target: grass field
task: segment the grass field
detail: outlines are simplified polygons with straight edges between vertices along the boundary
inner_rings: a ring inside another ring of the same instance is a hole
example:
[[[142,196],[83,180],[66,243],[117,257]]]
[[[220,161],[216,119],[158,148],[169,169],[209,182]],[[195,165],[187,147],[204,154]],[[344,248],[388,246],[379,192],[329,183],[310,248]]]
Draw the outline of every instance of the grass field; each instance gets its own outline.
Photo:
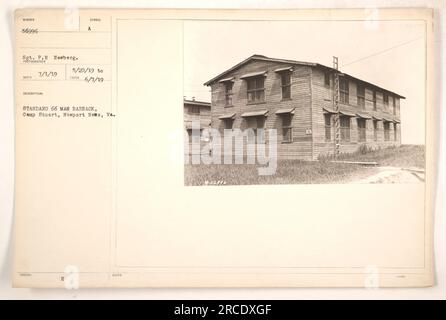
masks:
[[[421,145],[402,145],[399,147],[391,147],[363,153],[347,154],[340,155],[340,160],[357,161],[362,161],[367,162],[372,161],[377,162],[381,166],[408,167],[425,168],[425,147]]]
[[[258,165],[237,164],[207,165],[202,164],[198,165],[189,164],[185,166],[185,185],[240,185],[263,184],[300,184],[345,183],[367,177],[377,172],[377,168],[372,166],[365,166],[357,164],[336,163],[332,162],[333,159],[326,158],[318,161],[284,160],[279,160],[277,164],[277,169],[274,175],[268,176],[258,176]],[[379,166],[406,167],[411,167],[424,168],[424,146],[408,145],[403,145],[399,147],[394,147],[361,153],[349,154],[341,154],[338,160],[369,162],[377,162]]]

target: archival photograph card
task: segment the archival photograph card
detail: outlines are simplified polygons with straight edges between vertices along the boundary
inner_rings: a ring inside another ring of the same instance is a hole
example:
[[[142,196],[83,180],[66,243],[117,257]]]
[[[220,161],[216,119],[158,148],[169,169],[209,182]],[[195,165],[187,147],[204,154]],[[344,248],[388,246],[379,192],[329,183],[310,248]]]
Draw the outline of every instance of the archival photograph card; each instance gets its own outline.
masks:
[[[433,285],[432,224],[436,133],[433,73],[433,41],[435,26],[431,9],[223,10],[82,9],[78,8],[15,10],[15,88],[16,142],[14,268],[13,283],[15,287],[47,288],[132,287],[420,287]]]

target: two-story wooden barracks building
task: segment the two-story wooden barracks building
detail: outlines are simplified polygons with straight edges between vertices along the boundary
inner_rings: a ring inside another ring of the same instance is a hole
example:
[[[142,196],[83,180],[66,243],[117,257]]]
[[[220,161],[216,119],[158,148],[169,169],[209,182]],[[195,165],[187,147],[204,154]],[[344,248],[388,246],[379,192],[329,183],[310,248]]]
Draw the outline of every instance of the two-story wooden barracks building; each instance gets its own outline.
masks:
[[[273,129],[277,129],[279,158],[315,160],[321,155],[333,154],[335,149],[334,136],[334,75],[335,69],[320,64],[272,58],[259,55],[254,55],[204,83],[211,88],[211,124],[213,128],[224,129]],[[400,145],[401,139],[400,108],[400,100],[403,96],[347,74],[341,74],[339,80],[340,153],[356,152],[363,143],[372,148]]]

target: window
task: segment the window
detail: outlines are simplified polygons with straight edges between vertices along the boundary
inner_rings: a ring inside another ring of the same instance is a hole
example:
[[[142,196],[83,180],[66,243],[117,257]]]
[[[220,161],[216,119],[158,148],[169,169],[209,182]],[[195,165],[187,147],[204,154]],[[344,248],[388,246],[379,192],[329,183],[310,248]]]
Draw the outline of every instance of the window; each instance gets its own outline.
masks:
[[[331,141],[331,114],[327,113],[325,114],[324,114],[325,132],[325,141]]]
[[[189,106],[189,110],[188,108],[190,114],[197,115],[201,114],[200,113],[200,108],[197,106]]]
[[[374,141],[377,141],[378,139],[378,121],[376,120],[373,121],[374,137]]]
[[[396,114],[396,101],[395,97],[392,97],[392,112],[395,116]]]
[[[373,91],[373,99],[372,97],[373,105],[373,110],[375,111],[377,110],[376,95],[376,91]]]
[[[388,97],[389,98],[387,94],[384,93],[383,96],[384,111],[388,111],[389,109],[389,101]]]
[[[341,78],[340,81],[340,99],[341,103],[349,104],[349,87],[348,80]]]
[[[398,140],[397,129],[397,123],[394,123],[394,141],[397,141]]]
[[[225,82],[225,98],[226,106],[232,106],[233,104],[232,100],[233,94],[233,82],[231,81],[227,81],[229,82]]]
[[[389,141],[390,139],[390,123],[388,122],[384,122],[384,139],[385,141]]]
[[[365,107],[365,87],[361,85],[358,84],[357,87],[357,103],[359,108],[364,109]]]
[[[366,120],[364,119],[357,119],[358,133],[358,141],[362,142],[366,141]]]
[[[330,74],[329,72],[325,72],[324,75],[324,85],[328,87],[330,86]]]
[[[342,116],[340,118],[340,125],[341,141],[350,141],[350,117]]]
[[[265,117],[261,116],[257,117],[251,117],[247,118],[248,129],[249,128],[253,130],[254,137],[254,141],[258,143],[265,143],[264,128],[265,121]]]
[[[234,120],[232,119],[224,119],[224,129],[227,129],[232,130],[233,128],[233,124]]]
[[[289,72],[284,72],[282,73],[281,74],[281,81],[282,95],[282,99],[290,99],[291,97],[291,73]]]
[[[281,116],[282,118],[282,126],[283,142],[292,142],[292,114],[290,113],[285,113]]]
[[[264,77],[257,77],[255,78],[249,78],[247,81],[247,93],[248,103],[254,103],[263,102],[264,100]]]
[[[265,134],[264,130],[265,118],[263,117],[255,117],[257,121],[257,127],[255,131],[256,133],[256,137],[257,143],[265,143]]]

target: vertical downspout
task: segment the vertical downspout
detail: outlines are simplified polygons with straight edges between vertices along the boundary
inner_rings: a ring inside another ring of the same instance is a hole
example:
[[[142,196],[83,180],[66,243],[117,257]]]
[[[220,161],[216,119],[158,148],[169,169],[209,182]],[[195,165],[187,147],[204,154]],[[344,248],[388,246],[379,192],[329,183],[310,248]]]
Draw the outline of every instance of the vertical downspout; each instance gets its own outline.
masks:
[[[313,69],[312,67],[308,67],[310,68],[310,120],[311,124],[310,128],[311,132],[311,160],[315,160],[314,157],[314,142],[313,123]]]

